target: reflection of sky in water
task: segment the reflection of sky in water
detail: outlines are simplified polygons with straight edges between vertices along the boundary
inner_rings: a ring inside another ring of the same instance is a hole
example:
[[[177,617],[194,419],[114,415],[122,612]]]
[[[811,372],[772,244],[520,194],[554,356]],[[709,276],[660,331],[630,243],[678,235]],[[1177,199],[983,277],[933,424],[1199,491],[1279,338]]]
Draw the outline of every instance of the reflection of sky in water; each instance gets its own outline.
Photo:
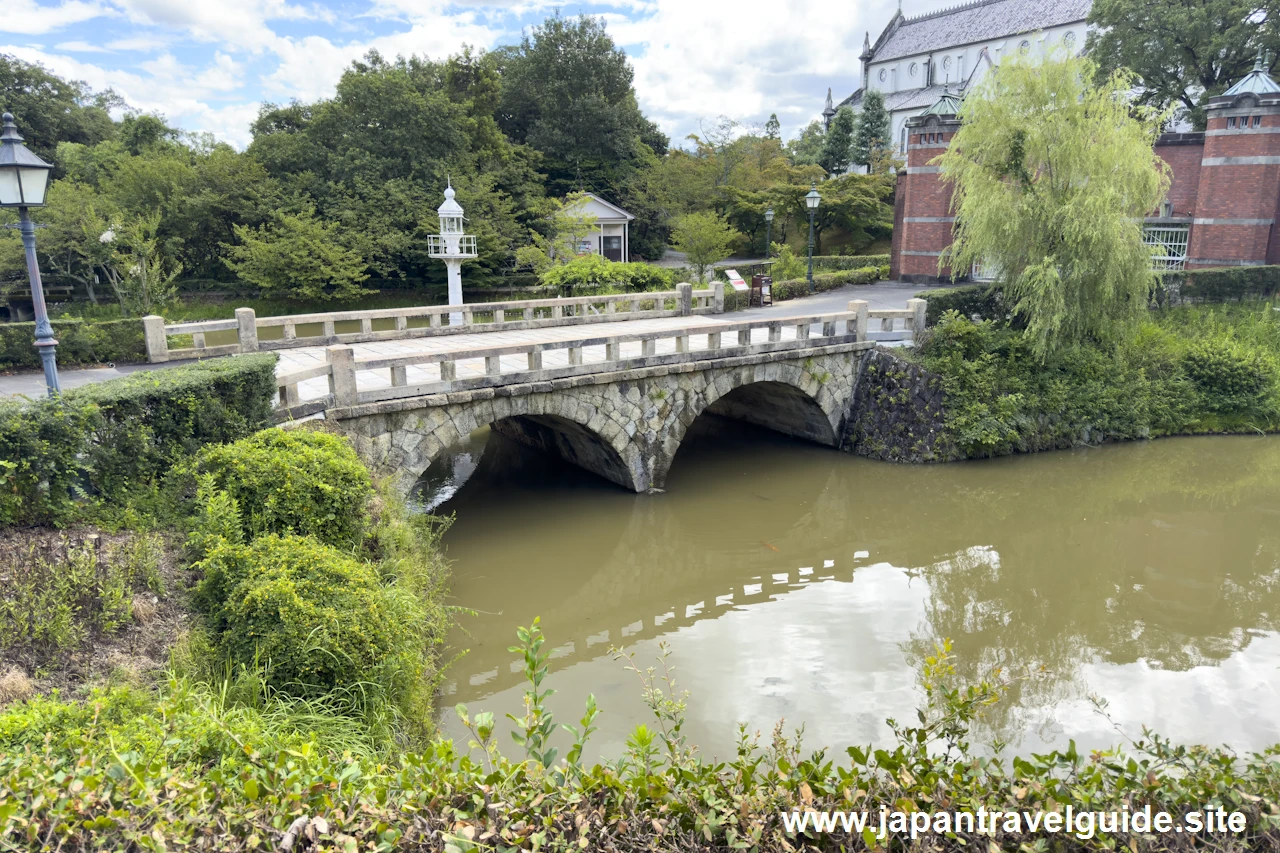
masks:
[[[914,669],[903,652],[925,612],[928,586],[885,563],[857,569],[852,582],[822,581],[724,612],[717,619],[698,621],[667,637],[678,688],[691,691],[686,732],[706,755],[731,756],[740,722],[766,740],[777,720],[785,720],[788,733],[803,723],[809,747],[887,742],[887,717],[911,725],[921,696]],[[1083,695],[1037,709],[1016,708],[1015,724],[1025,734],[999,733],[1021,753],[1065,746],[1070,737],[1084,750],[1117,744],[1123,736],[1138,740],[1144,724],[1174,741],[1223,743],[1243,751],[1280,741],[1280,719],[1272,711],[1280,705],[1280,635],[1268,632],[1218,666],[1199,666],[1180,672],[1157,669],[1144,661],[1119,665],[1096,661],[1084,663],[1078,673]],[[549,683],[559,691],[550,703],[558,721],[576,723],[588,692],[594,693],[603,712],[592,744],[594,756],[620,755],[631,726],[647,720],[639,679],[607,656],[572,664],[555,672]],[[522,688],[511,687],[469,702],[469,710],[520,713]],[[627,647],[641,667],[658,666],[660,640],[643,640]],[[465,736],[453,713],[444,714],[445,731],[456,738]],[[1107,697],[1109,721],[1087,700],[1090,694]],[[455,700],[447,695],[441,705],[449,708]]]
[[[510,646],[515,627],[540,614],[553,654],[549,683],[557,722],[577,723],[589,691],[602,709],[590,753],[616,757],[635,723],[650,723],[638,677],[605,653],[611,644],[622,643],[642,668],[658,664],[659,642],[669,643],[679,688],[690,691],[687,734],[706,754],[731,754],[739,722],[766,738],[780,718],[789,732],[803,723],[810,748],[886,741],[888,716],[910,726],[920,699],[917,663],[939,637],[954,638],[961,676],[975,680],[994,666],[1048,665],[1047,674],[1021,684],[973,732],[977,744],[1001,738],[1021,752],[1064,746],[1069,736],[1086,749],[1140,737],[1143,724],[1176,741],[1222,743],[1249,750],[1280,741],[1277,614],[1280,570],[1280,440],[1187,439],[952,466],[892,466],[753,434],[687,441],[665,496],[636,497],[503,441],[490,443],[472,478],[442,510],[458,514],[446,542],[454,562],[455,601],[478,611],[454,642],[471,652],[451,668],[440,705],[520,715],[522,682]],[[1092,693],[1106,698],[1119,731],[1087,701]],[[463,735],[451,709],[441,716],[447,734]]]

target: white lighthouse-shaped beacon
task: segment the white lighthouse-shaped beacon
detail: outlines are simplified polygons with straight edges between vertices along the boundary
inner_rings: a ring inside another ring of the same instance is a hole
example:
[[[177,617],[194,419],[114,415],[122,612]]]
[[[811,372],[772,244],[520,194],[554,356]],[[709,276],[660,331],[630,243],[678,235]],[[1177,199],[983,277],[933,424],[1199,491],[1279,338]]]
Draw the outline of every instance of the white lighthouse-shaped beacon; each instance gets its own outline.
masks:
[[[461,278],[461,264],[463,260],[477,258],[476,236],[463,234],[464,217],[462,208],[455,200],[455,193],[450,182],[445,191],[445,201],[438,209],[441,234],[428,236],[430,257],[444,260],[447,266],[449,306],[461,306],[463,302]],[[450,325],[461,325],[463,321],[462,311],[450,312]]]

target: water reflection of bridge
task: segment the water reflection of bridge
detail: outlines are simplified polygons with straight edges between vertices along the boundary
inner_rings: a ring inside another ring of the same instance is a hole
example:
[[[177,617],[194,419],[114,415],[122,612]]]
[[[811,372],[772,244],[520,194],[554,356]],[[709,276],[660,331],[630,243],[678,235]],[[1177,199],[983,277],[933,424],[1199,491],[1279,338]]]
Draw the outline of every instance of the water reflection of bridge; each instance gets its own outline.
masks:
[[[823,455],[811,459],[799,448],[786,457],[797,476],[740,475],[710,503],[693,504],[679,494],[635,498],[605,487],[587,502],[618,500],[618,511],[592,515],[589,524],[566,521],[565,507],[527,508],[527,498],[537,494],[537,458],[522,452],[481,460],[483,487],[459,497],[460,524],[466,524],[468,501],[489,503],[506,495],[530,512],[528,531],[556,524],[557,584],[541,585],[534,576],[494,568],[496,583],[490,600],[460,603],[494,611],[467,622],[481,649],[454,669],[459,693],[494,692],[519,682],[514,656],[505,653],[514,626],[539,615],[556,650],[553,668],[602,655],[611,646],[649,639],[822,580],[849,583],[860,566],[888,562],[929,584],[928,607],[909,653],[927,651],[936,637],[952,637],[967,669],[975,674],[997,650],[1005,660],[1043,664],[1059,674],[1040,699],[1066,689],[1081,660],[1095,653],[1116,664],[1145,659],[1158,668],[1179,669],[1219,661],[1249,644],[1255,631],[1275,629],[1280,605],[1280,535],[1271,534],[1280,503],[1273,484],[1280,469],[1280,444],[1274,440],[1218,439],[1213,442],[1178,440],[959,466],[912,468]],[[526,529],[514,529],[511,549],[496,553],[496,563],[520,566]],[[718,481],[716,472],[691,459],[676,464],[672,474]],[[488,571],[472,564],[459,571]]]

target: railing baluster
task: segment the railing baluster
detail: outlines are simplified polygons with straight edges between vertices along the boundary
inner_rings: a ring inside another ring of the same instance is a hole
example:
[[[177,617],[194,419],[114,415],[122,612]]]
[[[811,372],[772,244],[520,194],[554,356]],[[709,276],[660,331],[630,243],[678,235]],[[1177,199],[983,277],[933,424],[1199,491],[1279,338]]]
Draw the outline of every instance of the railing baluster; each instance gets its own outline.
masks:
[[[441,381],[451,381],[456,379],[456,362],[452,360],[442,360],[439,364],[440,377]]]
[[[615,338],[611,338],[606,341],[606,354],[605,358],[606,362],[615,362],[620,360],[620,344]]]
[[[751,343],[752,329],[743,329],[738,331],[738,346],[749,346]]]
[[[810,334],[810,325],[807,321],[802,323],[797,324],[795,335],[797,341],[809,340]]]
[[[541,370],[543,366],[542,353],[543,352],[535,350],[536,351],[530,351],[527,355],[527,366],[529,370]]]
[[[372,318],[366,317],[360,319],[361,327],[361,335],[371,335],[373,331],[372,324]]]
[[[399,332],[407,331],[408,327],[408,317],[401,315],[395,317],[395,330]]]
[[[721,345],[721,333],[717,332],[707,334],[707,350],[714,351],[720,349]]]
[[[770,322],[768,325],[768,342],[777,342],[781,340],[781,322]]]
[[[504,309],[495,309],[494,314],[494,324],[500,324],[505,322],[505,313]]]
[[[326,339],[331,339],[336,336],[335,327],[335,322],[332,320],[325,320],[323,323],[323,334]]]
[[[583,349],[581,346],[575,347],[568,347],[568,360],[570,365],[579,365],[583,364]]]
[[[407,385],[407,367],[402,365],[397,366],[391,366],[390,371],[391,383],[393,387],[402,387]]]
[[[526,321],[533,321],[535,312],[533,308],[525,308],[523,311],[523,319]]]
[[[656,340],[651,338],[641,342],[642,350],[641,354],[643,358],[655,355],[656,351]]]
[[[689,350],[689,335],[678,335],[675,340],[676,342],[676,353],[687,353]]]
[[[196,332],[192,334],[193,342],[193,347],[197,349],[206,349],[206,344],[205,333],[201,332]]]
[[[501,362],[499,356],[485,356],[485,362],[486,374],[491,375],[496,375],[501,373]]]
[[[441,327],[441,313],[437,312],[429,314],[429,327],[433,329],[437,329]]]
[[[283,339],[287,341],[293,341],[297,340],[296,325],[293,321],[288,321],[283,324]]]

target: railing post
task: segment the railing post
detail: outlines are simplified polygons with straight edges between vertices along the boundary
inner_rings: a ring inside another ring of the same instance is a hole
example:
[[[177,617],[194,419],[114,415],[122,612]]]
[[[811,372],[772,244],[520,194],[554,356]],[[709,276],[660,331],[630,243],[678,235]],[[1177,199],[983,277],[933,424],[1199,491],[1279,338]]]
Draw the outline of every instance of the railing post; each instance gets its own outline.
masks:
[[[927,300],[917,298],[907,299],[907,308],[913,311],[912,326],[913,340],[924,332],[926,327],[927,309]]]
[[[164,318],[157,315],[148,315],[142,318],[148,363],[163,363],[169,360]]]
[[[676,287],[678,295],[677,301],[679,312],[681,316],[690,316],[692,312],[692,283],[678,283]]]
[[[724,313],[725,307],[725,296],[723,284],[713,279],[710,285],[713,292],[712,297],[713,313],[718,314]]]
[[[326,357],[331,366],[330,380],[330,390],[333,395],[335,406],[350,406],[358,403],[358,397],[353,349],[349,346],[343,345],[327,346]]]
[[[854,312],[858,315],[852,323],[856,341],[865,341],[867,338],[867,329],[869,313],[869,303],[864,300],[853,300],[848,303],[848,312]]]
[[[258,340],[256,326],[256,316],[253,308],[242,307],[236,309],[235,314],[238,326],[238,340],[240,353],[258,352]]]

